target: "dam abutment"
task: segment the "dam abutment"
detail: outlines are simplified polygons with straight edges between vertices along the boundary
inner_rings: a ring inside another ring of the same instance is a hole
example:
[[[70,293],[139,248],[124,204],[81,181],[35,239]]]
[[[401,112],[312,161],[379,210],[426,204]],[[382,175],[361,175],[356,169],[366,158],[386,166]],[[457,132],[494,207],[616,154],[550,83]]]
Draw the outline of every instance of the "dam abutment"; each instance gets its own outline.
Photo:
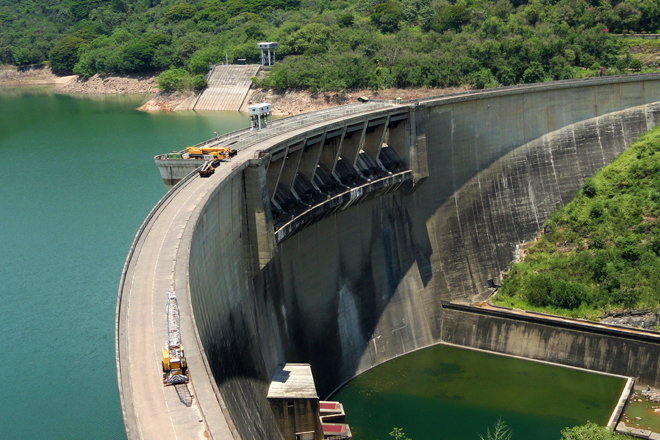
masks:
[[[654,342],[551,325],[460,309],[457,305],[483,301],[515,255],[516,247],[538,233],[549,214],[572,199],[586,178],[614,160],[633,140],[660,122],[660,78],[659,74],[555,83],[491,90],[363,109],[301,124],[248,143],[230,163],[223,164],[203,185],[209,195],[195,207],[186,259],[190,297],[198,339],[236,439],[272,439],[277,430],[266,396],[271,375],[279,363],[311,363],[319,396],[323,398],[352,377],[392,358],[441,342],[478,348],[614,373],[640,377],[642,383],[660,385],[656,371],[660,351]]]

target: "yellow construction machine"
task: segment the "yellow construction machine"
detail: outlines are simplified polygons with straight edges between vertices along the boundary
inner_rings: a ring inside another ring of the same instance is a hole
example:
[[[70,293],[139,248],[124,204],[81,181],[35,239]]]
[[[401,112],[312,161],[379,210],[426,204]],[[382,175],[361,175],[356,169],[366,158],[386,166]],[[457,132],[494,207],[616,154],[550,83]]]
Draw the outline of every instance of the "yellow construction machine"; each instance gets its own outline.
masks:
[[[228,147],[187,147],[186,150],[188,153],[190,158],[208,158],[210,156],[216,160],[221,160],[228,157],[232,157],[236,155],[236,150],[232,150]]]
[[[237,152],[236,150],[232,150],[228,147],[187,147],[186,149],[190,158],[205,159],[206,161],[199,170],[200,177],[210,177],[215,171],[215,169],[223,159],[236,156]]]
[[[175,292],[168,292],[167,315],[167,321],[168,337],[167,346],[162,349],[163,359],[162,363],[163,375],[163,383],[166,385],[184,383],[189,381],[188,369],[184,351],[181,342],[180,327],[179,310]]]

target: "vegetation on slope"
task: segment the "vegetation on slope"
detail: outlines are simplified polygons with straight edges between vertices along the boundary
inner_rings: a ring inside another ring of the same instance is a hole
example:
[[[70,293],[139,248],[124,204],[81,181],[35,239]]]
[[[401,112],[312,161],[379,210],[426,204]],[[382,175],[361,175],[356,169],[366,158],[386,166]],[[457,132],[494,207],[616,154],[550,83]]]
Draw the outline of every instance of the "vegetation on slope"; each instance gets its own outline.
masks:
[[[550,216],[539,239],[530,245],[524,261],[513,265],[495,298],[495,302],[504,305],[592,319],[608,311],[629,308],[648,308],[656,310],[660,302],[660,185],[660,126],[640,138],[614,162],[586,181],[581,190],[569,204]]]
[[[0,63],[23,65],[49,62],[54,71],[62,74],[74,72],[86,77],[99,73],[133,73],[185,69],[189,78],[207,72],[209,62],[222,63],[227,52],[230,62],[241,57],[255,63],[260,57],[255,43],[263,40],[279,42],[278,59],[282,59],[262,85],[278,88],[299,87],[322,90],[366,88],[473,85],[477,88],[599,74],[600,66],[609,66],[608,74],[642,69],[633,57],[625,57],[628,45],[609,34],[626,30],[657,32],[660,28],[660,6],[656,0],[269,0],[48,0],[0,0]]]

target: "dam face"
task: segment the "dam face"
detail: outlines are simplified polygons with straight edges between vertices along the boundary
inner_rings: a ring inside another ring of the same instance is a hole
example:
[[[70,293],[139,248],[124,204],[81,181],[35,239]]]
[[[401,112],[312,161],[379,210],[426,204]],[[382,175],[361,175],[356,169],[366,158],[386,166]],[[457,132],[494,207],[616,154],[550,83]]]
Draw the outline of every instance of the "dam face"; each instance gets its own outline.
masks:
[[[495,333],[488,329],[489,317],[470,318],[465,310],[446,309],[448,302],[468,304],[484,300],[514,257],[518,245],[538,233],[549,214],[572,199],[586,178],[614,160],[633,140],[660,122],[660,79],[659,75],[542,84],[531,87],[510,88],[421,101],[402,106],[392,106],[339,122],[324,122],[279,135],[268,148],[256,150],[253,159],[235,165],[213,185],[196,207],[190,240],[181,244],[189,249],[187,281],[197,335],[219,402],[235,439],[273,439],[278,433],[266,396],[272,373],[279,363],[311,363],[319,397],[324,398],[352,377],[389,359],[440,342],[451,342],[542,359],[546,346],[552,361],[616,371],[633,367],[633,361],[584,363],[586,342],[566,329],[560,336],[548,330],[534,332],[538,350],[525,351],[525,331],[520,325],[496,324]],[[324,169],[338,181],[348,182],[352,172],[363,179],[320,200],[312,195],[307,208],[291,216],[281,214],[292,197],[301,201],[304,188],[324,180],[305,170]],[[653,344],[627,352],[612,342],[595,356],[643,355],[648,365],[640,374],[649,384],[657,381],[652,372],[660,354]],[[401,167],[387,167],[388,154],[393,153]],[[515,333],[518,345],[507,339],[507,332]]]
[[[199,334],[220,392],[241,438],[271,438],[276,429],[265,397],[272,371],[279,362],[311,362],[319,395],[326,396],[351,377],[393,357],[442,341],[443,301],[475,302],[485,299],[489,289],[513,259],[518,244],[535,236],[550,213],[571,200],[586,178],[615,159],[636,138],[660,122],[660,81],[627,80],[563,87],[558,85],[517,93],[491,92],[454,99],[424,101],[409,108],[409,142],[415,149],[412,167],[418,178],[414,185],[343,209],[291,235],[268,252],[259,251],[267,262],[251,276],[246,258],[247,214],[245,205],[258,178],[239,172],[222,182],[205,204],[193,235],[190,251],[190,292]]]

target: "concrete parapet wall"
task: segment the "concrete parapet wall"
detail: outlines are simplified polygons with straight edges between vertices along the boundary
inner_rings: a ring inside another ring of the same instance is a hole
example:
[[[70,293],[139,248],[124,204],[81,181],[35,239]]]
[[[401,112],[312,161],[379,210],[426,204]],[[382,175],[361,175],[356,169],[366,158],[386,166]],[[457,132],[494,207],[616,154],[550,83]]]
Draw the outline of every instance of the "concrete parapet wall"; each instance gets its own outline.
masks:
[[[259,216],[268,199],[254,188],[256,180],[276,188],[289,147],[309,137],[299,133],[281,142],[269,166],[280,166],[274,178],[266,170],[250,173],[241,167],[220,183],[201,211],[190,248],[190,292],[199,334],[220,393],[241,439],[278,439],[278,432],[266,398],[269,378],[279,362],[310,362],[321,398],[357,374],[394,357],[443,341],[535,358],[547,349],[547,360],[640,377],[642,383],[660,384],[656,369],[660,351],[653,343],[575,331],[443,309],[442,301],[470,302],[484,299],[489,283],[512,261],[517,245],[535,235],[550,212],[568,202],[588,177],[617,157],[637,137],[660,122],[660,77],[633,80],[603,81],[478,94],[427,101],[409,107],[408,119],[385,135],[403,148],[415,183],[414,191],[391,191],[336,212],[281,239],[271,253],[272,238],[266,232],[267,216]],[[322,164],[340,157],[332,142],[325,148],[308,150]],[[358,157],[353,149],[343,150],[348,161]],[[291,155],[297,169],[307,160]],[[366,128],[354,135],[364,145]],[[256,248],[248,230],[259,231]],[[368,141],[368,155],[378,150]],[[314,136],[331,131],[315,128]]]

